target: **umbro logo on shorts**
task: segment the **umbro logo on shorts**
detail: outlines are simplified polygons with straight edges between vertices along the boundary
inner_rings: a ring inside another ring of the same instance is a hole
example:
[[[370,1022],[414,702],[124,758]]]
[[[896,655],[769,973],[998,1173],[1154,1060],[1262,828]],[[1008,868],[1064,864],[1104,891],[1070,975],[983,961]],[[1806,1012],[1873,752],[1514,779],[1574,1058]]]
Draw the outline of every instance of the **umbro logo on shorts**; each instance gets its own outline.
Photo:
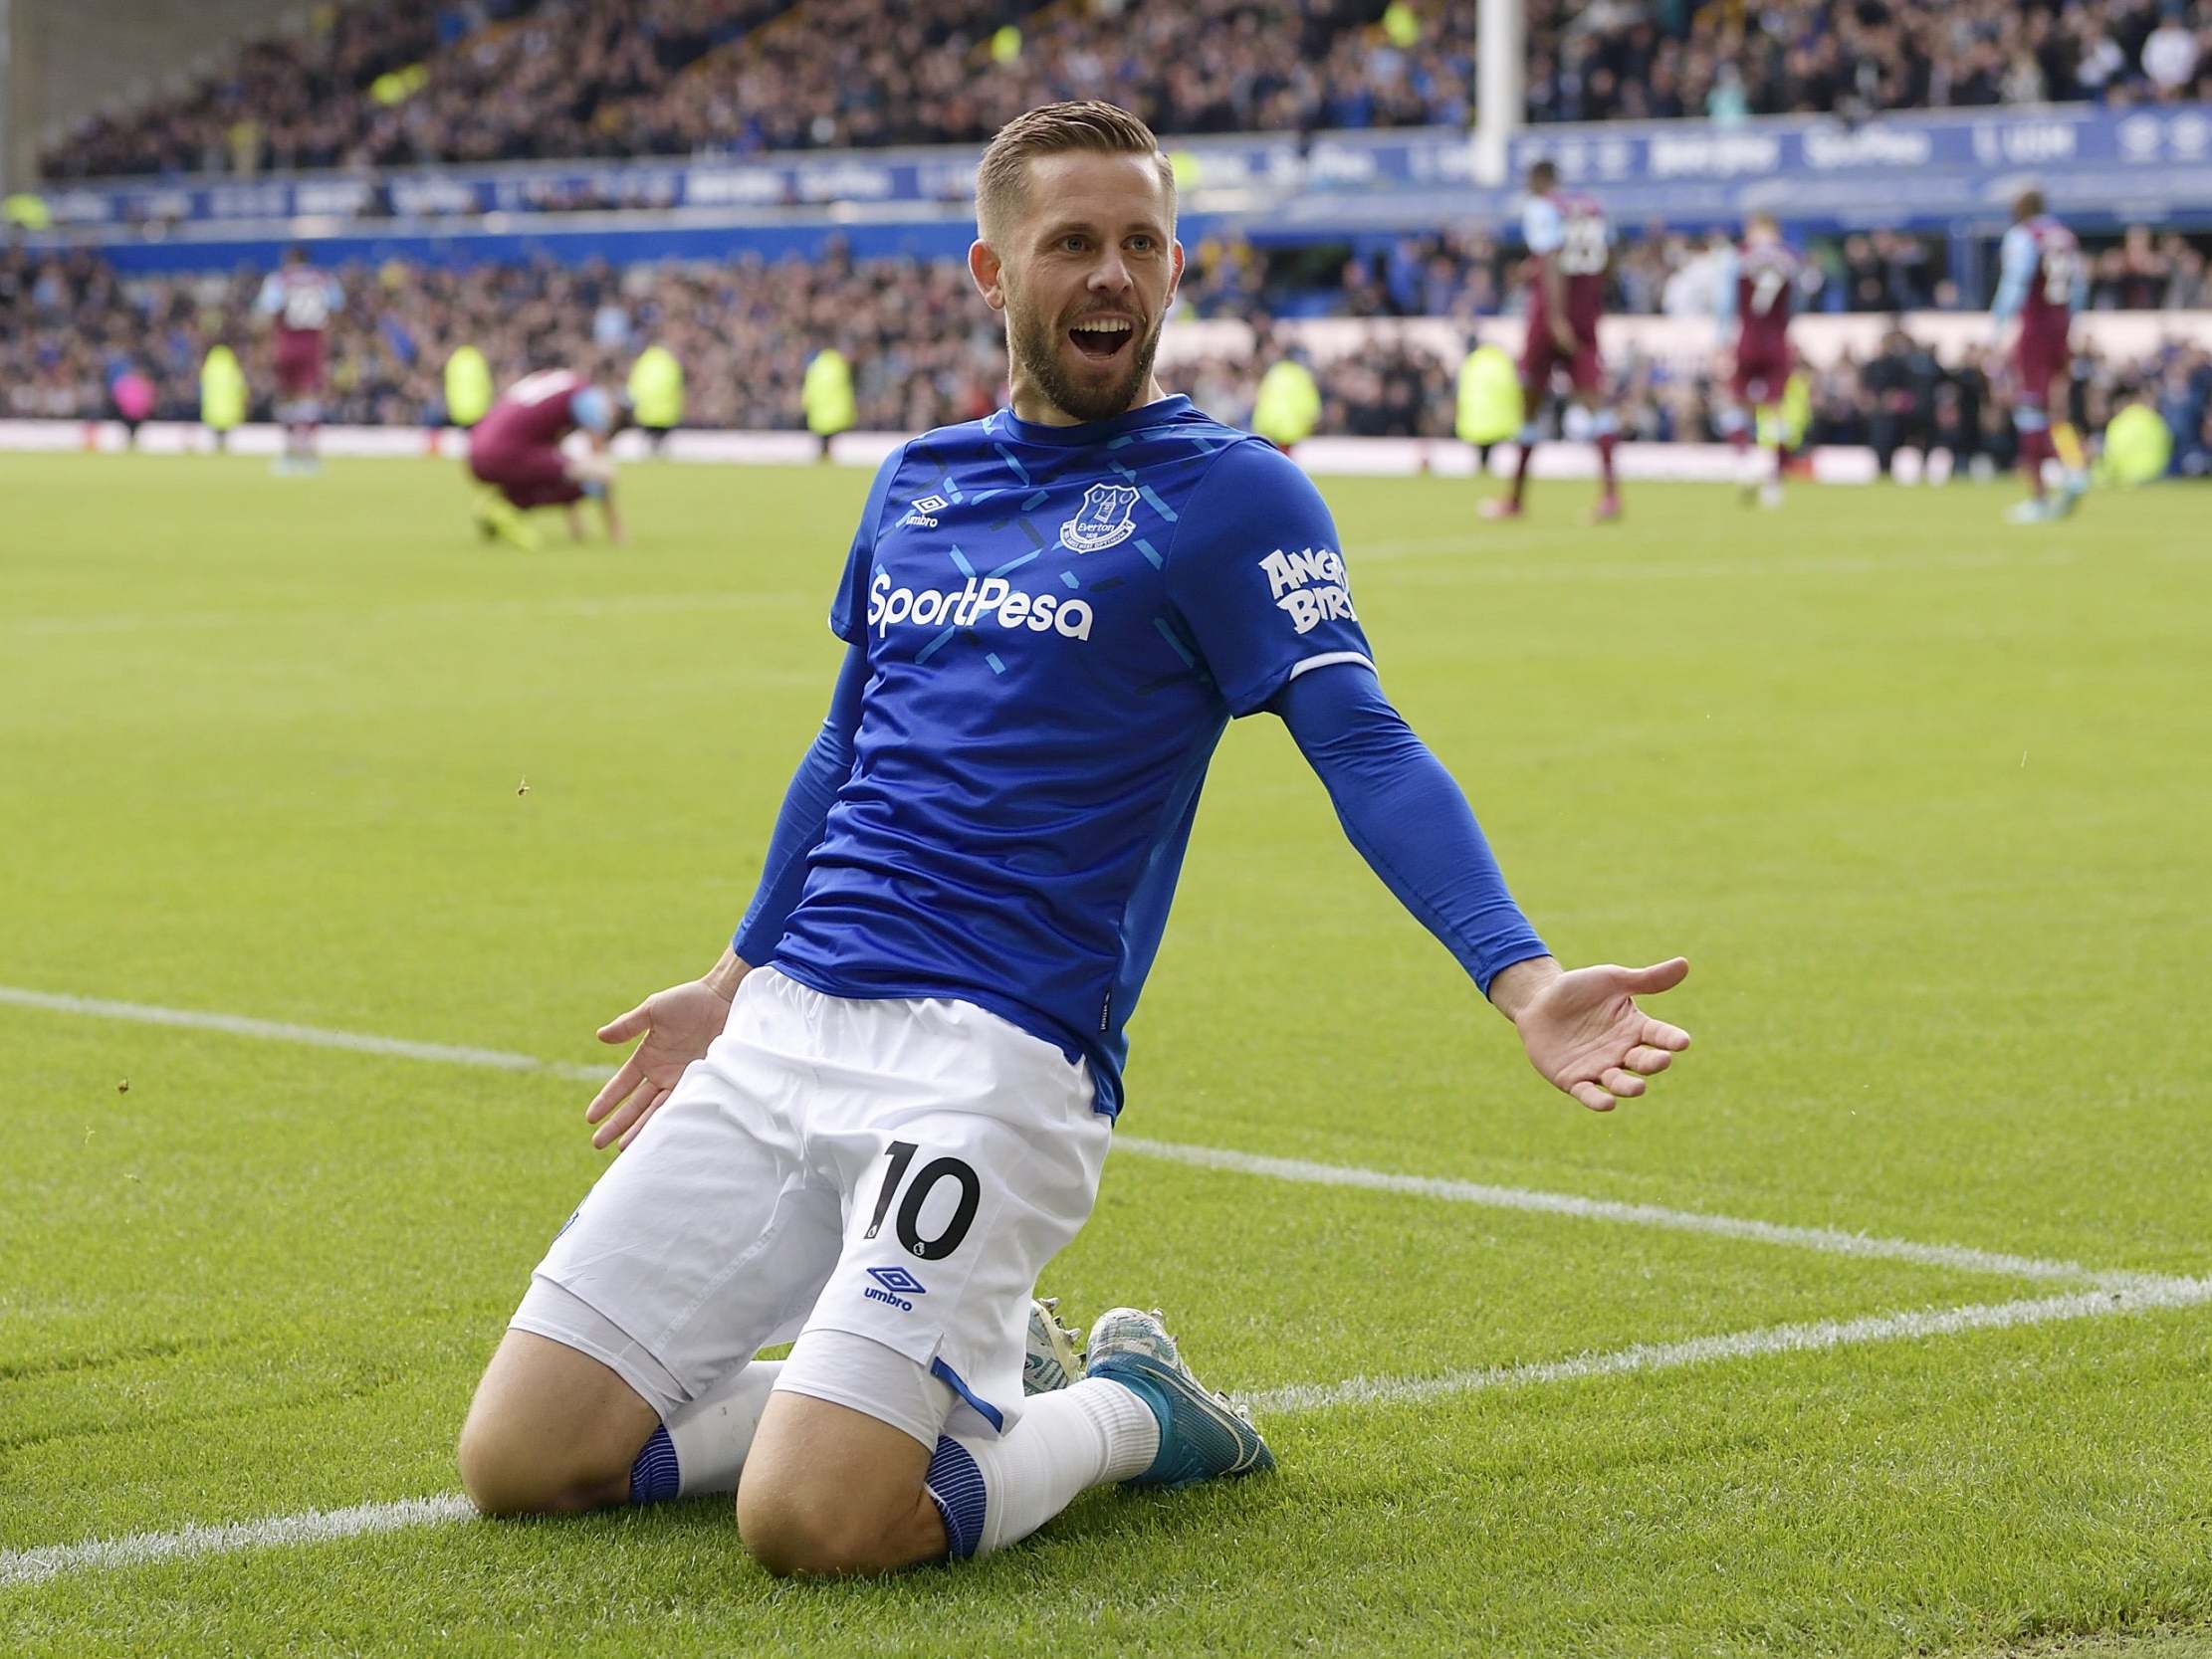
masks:
[[[865,1271],[878,1283],[863,1290],[865,1299],[877,1301],[911,1312],[914,1304],[906,1298],[926,1293],[927,1288],[910,1272],[901,1266],[871,1268]]]

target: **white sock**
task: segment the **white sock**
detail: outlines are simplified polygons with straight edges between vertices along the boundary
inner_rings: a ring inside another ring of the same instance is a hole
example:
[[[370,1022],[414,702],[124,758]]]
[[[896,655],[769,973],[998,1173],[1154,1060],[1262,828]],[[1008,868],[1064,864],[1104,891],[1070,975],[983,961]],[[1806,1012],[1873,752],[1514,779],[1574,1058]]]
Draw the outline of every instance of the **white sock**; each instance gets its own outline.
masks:
[[[1160,1428],[1151,1408],[1136,1393],[1111,1379],[1093,1377],[1025,1401],[1018,1423],[1003,1436],[946,1436],[940,1439],[927,1476],[925,1489],[941,1513],[954,1558],[984,1555],[1015,1543],[1048,1522],[1087,1488],[1140,1475],[1158,1455]]]
[[[643,1504],[694,1494],[736,1492],[740,1475],[782,1362],[756,1360],[744,1366],[723,1386],[685,1405],[654,1431],[632,1466],[630,1503]]]

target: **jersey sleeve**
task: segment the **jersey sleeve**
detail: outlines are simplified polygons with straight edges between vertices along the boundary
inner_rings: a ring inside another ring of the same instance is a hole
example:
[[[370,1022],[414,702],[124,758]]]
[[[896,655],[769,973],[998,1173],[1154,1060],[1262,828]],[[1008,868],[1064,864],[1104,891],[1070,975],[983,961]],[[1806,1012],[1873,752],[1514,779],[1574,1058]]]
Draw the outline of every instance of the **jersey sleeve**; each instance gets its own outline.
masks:
[[[2001,244],[2001,281],[1991,309],[2000,320],[2011,316],[2023,304],[2040,260],[2040,252],[2033,233],[2024,225],[2015,225],[2006,232]]]
[[[612,429],[614,412],[612,398],[598,386],[586,385],[572,394],[569,405],[570,416],[578,426],[595,435],[603,437]]]
[[[1558,250],[1564,242],[1564,219],[1555,203],[1543,197],[1532,197],[1523,206],[1522,224],[1524,240],[1531,254],[1546,255]]]
[[[876,474],[848,553],[840,584],[829,611],[829,626],[834,635],[848,644],[863,645],[866,637],[869,586],[871,582],[873,548],[895,477],[906,455],[904,444],[887,456]]]
[[[262,314],[277,314],[284,307],[284,286],[282,280],[274,273],[264,279],[255,302],[255,310]]]
[[[1164,571],[1168,596],[1231,712],[1239,717],[1259,710],[1289,681],[1314,668],[1349,660],[1372,665],[1370,649],[1353,607],[1342,550],[1332,517],[1310,479],[1286,457],[1259,440],[1246,440],[1222,454],[1188,500]]]

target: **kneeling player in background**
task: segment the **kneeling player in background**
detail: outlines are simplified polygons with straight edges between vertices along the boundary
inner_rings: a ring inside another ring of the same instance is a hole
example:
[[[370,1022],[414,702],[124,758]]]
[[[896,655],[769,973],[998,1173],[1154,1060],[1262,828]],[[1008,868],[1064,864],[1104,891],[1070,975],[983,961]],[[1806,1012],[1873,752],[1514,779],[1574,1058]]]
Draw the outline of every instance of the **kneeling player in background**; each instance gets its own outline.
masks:
[[[2030,495],[2010,512],[2012,522],[2048,522],[2070,513],[2087,487],[2086,458],[2079,435],[2068,418],[2072,376],[2070,329],[2073,311],[2086,300],[2086,267],[2075,235],[2046,212],[2041,191],[2029,188],[2016,197],[2013,224],[2002,241],[2000,286],[1991,308],[1998,331],[2016,314],[2020,325],[2012,348],[2014,424],[2018,435],[2020,464]],[[2056,499],[2046,493],[2043,464],[2055,455],[2063,465],[2064,481]]]
[[[606,443],[623,420],[623,407],[612,395],[569,370],[544,370],[526,377],[502,395],[470,433],[469,470],[484,487],[475,506],[477,524],[486,537],[497,535],[527,550],[539,544],[522,514],[546,506],[565,507],[572,538],[584,538],[578,504],[586,497],[598,500],[608,540],[619,545],[624,537],[612,496],[613,470]],[[563,439],[580,430],[591,440],[588,454],[572,455],[562,450]]]

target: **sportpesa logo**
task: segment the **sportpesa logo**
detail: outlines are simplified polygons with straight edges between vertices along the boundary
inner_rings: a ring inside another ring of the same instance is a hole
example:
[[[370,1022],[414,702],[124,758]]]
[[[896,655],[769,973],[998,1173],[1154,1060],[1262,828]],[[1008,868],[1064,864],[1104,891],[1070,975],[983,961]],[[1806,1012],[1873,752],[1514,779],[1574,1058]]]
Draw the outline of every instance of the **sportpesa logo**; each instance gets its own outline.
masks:
[[[1063,637],[1088,641],[1093,623],[1093,608],[1082,599],[1016,591],[1003,577],[969,578],[963,588],[942,590],[893,587],[889,573],[879,570],[871,583],[867,623],[882,637],[892,624],[909,621],[922,626],[945,624],[968,629],[988,622],[1003,629],[1055,633]]]

